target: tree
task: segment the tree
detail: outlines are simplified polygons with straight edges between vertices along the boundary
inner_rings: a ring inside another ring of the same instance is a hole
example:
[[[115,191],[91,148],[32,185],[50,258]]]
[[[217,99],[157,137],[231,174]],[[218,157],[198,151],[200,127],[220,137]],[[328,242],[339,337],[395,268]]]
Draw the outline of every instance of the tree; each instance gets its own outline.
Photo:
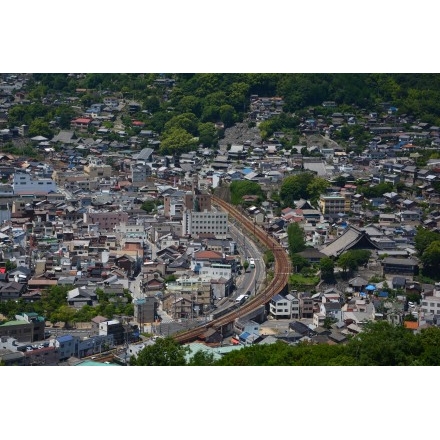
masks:
[[[323,326],[323,327],[329,330],[330,330],[332,325],[337,322],[337,318],[327,317],[324,319]]]
[[[349,272],[349,273],[357,269],[361,265],[367,264],[371,255],[371,251],[363,249],[357,249],[353,250],[349,250],[343,253],[338,257],[337,262],[338,266],[343,269],[344,273]]]
[[[189,150],[195,146],[196,144],[192,135],[184,129],[180,128],[173,128],[163,134],[160,146],[160,150],[162,154],[180,154]]]
[[[421,257],[421,260],[423,264],[423,273],[426,275],[430,275],[438,277],[440,274],[438,273],[440,265],[440,241],[433,241],[424,251]]]
[[[440,365],[440,329],[436,327],[430,327],[421,330],[420,334],[417,334],[417,338],[419,342],[423,348],[423,352],[419,358],[419,365]]]
[[[292,265],[295,269],[295,272],[301,272],[303,268],[307,268],[311,265],[308,259],[305,258],[298,254],[293,253],[290,257],[291,259]]]
[[[57,321],[59,321],[64,322],[67,326],[71,323],[75,321],[76,310],[72,308],[67,305],[61,305],[57,310],[56,317],[57,315]]]
[[[291,257],[295,254],[302,251],[306,248],[305,241],[305,236],[304,231],[298,223],[294,222],[295,223],[290,223],[287,229],[289,253]]]
[[[414,238],[414,244],[419,256],[422,256],[425,250],[432,242],[436,241],[440,241],[440,234],[437,232],[431,231],[422,227],[418,227],[416,234]]]
[[[237,205],[243,203],[242,197],[246,195],[257,195],[261,201],[264,200],[265,196],[263,191],[260,185],[256,182],[249,181],[245,180],[237,180],[232,182],[230,186],[231,198],[231,204]]]
[[[135,356],[130,359],[130,365],[139,366],[183,366],[187,364],[185,356],[189,349],[184,347],[170,337],[158,338],[154,344],[146,347],[143,349]]]
[[[15,269],[17,266],[18,265],[14,262],[11,262],[8,258],[5,262],[6,272],[8,272]]]
[[[330,184],[326,179],[318,177],[316,177],[307,185],[306,189],[307,193],[307,198],[311,200],[312,203],[317,203],[315,202],[319,199],[320,195],[324,193],[329,186]]]
[[[215,365],[214,354],[203,351],[198,351],[190,358],[187,364],[189,366],[210,366]]]
[[[298,174],[292,175],[285,178],[282,182],[279,194],[284,206],[293,206],[295,201],[302,198],[307,199],[309,198],[308,186],[315,178],[314,174],[308,172],[304,172]]]
[[[249,263],[248,260],[245,260],[243,263],[243,268],[245,272],[246,272],[249,267]]]
[[[31,122],[31,123],[29,127],[29,135],[30,137],[39,136],[43,136],[49,139],[52,138],[52,131],[50,128],[48,123],[41,119],[36,119]]]
[[[266,268],[267,268],[271,267],[272,263],[274,263],[275,260],[273,252],[270,250],[266,250],[263,256],[263,260],[265,264]]]
[[[360,365],[390,366],[411,365],[423,351],[423,348],[413,333],[409,331],[404,327],[400,325],[396,326],[390,324],[386,321],[368,322],[363,327],[363,332],[354,337],[348,344],[348,353],[356,359],[356,363]]]
[[[326,282],[330,282],[334,280],[334,262],[332,258],[328,257],[323,257],[320,261],[321,278]]]
[[[225,127],[229,127],[233,125],[238,119],[238,117],[236,113],[234,108],[230,105],[221,105],[219,109],[219,115],[222,122],[224,123]]]
[[[150,213],[154,211],[156,207],[156,201],[154,200],[147,200],[141,204],[141,209],[147,212],[148,213]]]
[[[344,274],[348,272],[349,273],[353,271],[358,267],[356,261],[352,259],[352,258],[348,252],[345,252],[339,256],[337,260],[337,265],[343,269],[344,273]]]
[[[200,123],[198,127],[199,137],[199,142],[205,147],[209,147],[213,146],[217,144],[217,133],[215,129],[215,125],[211,122],[207,122],[205,123]]]
[[[174,116],[168,122],[166,122],[164,127],[166,132],[171,131],[174,129],[182,129],[194,136],[197,134],[198,122],[196,115],[192,113],[185,113]]]

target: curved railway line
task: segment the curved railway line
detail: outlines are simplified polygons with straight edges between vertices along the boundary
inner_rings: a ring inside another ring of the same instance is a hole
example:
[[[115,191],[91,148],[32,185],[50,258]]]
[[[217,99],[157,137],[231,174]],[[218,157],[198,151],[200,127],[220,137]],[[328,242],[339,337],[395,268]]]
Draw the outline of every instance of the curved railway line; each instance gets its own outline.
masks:
[[[268,303],[275,293],[279,293],[287,286],[289,274],[291,273],[291,266],[290,261],[286,252],[278,242],[265,231],[244,215],[237,208],[218,198],[212,195],[212,200],[213,204],[218,206],[241,223],[246,230],[252,235],[254,235],[254,240],[259,242],[266,248],[273,251],[274,257],[274,276],[271,283],[264,288],[263,291],[243,304],[240,309],[231,311],[222,316],[196,328],[174,335],[173,338],[178,342],[184,344],[195,340],[209,328],[219,328],[229,324],[237,318],[247,314],[259,307]]]

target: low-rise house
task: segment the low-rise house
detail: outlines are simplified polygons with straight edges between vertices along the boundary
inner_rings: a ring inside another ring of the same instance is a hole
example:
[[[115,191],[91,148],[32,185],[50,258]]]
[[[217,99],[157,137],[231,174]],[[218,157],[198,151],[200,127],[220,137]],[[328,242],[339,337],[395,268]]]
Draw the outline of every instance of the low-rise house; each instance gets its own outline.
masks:
[[[260,324],[255,321],[251,320],[246,320],[239,318],[234,321],[233,329],[237,339],[241,344],[246,345],[250,345],[254,343],[260,336]]]
[[[339,322],[340,321],[342,321],[342,312],[341,305],[339,302],[335,302],[331,301],[332,302],[322,302],[320,306],[320,313],[322,313],[325,317],[326,318],[331,318],[335,319]]]
[[[71,357],[76,355],[77,351],[77,347],[78,338],[71,335],[64,335],[56,338],[55,343],[55,347],[57,348],[60,361],[65,360]]]
[[[85,305],[93,306],[96,305],[98,299],[96,292],[94,288],[88,288],[85,286],[81,286],[83,287],[78,287],[68,292],[67,299],[68,305],[77,308],[81,308]]]
[[[18,282],[12,281],[13,282],[0,283],[0,301],[6,301],[13,300],[17,301],[27,291],[26,284]]]
[[[409,275],[413,276],[418,274],[418,270],[419,268],[418,263],[415,259],[411,258],[396,258],[388,257],[383,260],[383,268],[384,274],[396,274]]]
[[[278,294],[271,298],[269,305],[269,313],[277,319],[280,318],[290,318],[292,310],[291,307],[291,302],[286,298]]]
[[[300,319],[300,300],[293,294],[289,294],[285,296],[287,300],[290,301],[291,309],[291,318],[294,319]]]
[[[312,328],[311,328],[305,324],[299,321],[293,321],[289,323],[289,328],[303,337],[311,337],[315,335],[316,334]]]
[[[222,334],[217,330],[213,328],[208,328],[203,334],[199,336],[200,341],[201,340],[207,344],[219,344],[222,342],[223,338]]]

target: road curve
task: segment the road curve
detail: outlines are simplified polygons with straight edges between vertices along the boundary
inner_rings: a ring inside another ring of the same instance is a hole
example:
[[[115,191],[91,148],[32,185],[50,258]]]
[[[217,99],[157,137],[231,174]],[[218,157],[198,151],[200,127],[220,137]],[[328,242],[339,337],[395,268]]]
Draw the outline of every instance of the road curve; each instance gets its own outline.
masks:
[[[220,317],[194,329],[173,335],[173,338],[178,342],[184,344],[195,340],[209,328],[219,328],[233,322],[236,318],[247,314],[254,310],[262,305],[267,304],[274,295],[281,292],[287,286],[289,276],[291,272],[291,264],[285,249],[272,237],[268,235],[268,233],[258,226],[235,207],[212,195],[212,203],[218,206],[241,223],[243,227],[251,234],[255,233],[254,237],[254,241],[260,242],[266,249],[272,250],[275,259],[274,268],[274,276],[271,283],[265,287],[261,293],[250,299],[241,306],[239,310],[234,310]]]

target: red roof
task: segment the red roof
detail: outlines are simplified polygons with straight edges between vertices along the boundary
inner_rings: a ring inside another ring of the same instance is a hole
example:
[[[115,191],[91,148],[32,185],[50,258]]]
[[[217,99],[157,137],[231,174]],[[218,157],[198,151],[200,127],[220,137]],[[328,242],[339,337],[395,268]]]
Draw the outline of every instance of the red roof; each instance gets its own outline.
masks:
[[[405,328],[412,330],[417,330],[418,328],[418,323],[414,321],[405,321],[404,324]]]
[[[197,252],[196,252],[194,256],[197,259],[217,259],[222,258],[222,254],[214,251],[208,250],[202,250]]]
[[[72,123],[83,124],[87,124],[91,122],[92,120],[92,118],[79,118],[72,120]]]

